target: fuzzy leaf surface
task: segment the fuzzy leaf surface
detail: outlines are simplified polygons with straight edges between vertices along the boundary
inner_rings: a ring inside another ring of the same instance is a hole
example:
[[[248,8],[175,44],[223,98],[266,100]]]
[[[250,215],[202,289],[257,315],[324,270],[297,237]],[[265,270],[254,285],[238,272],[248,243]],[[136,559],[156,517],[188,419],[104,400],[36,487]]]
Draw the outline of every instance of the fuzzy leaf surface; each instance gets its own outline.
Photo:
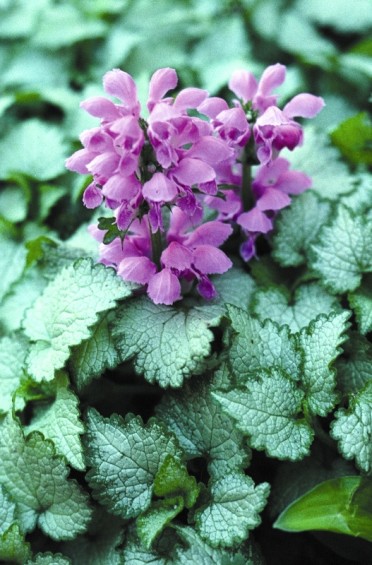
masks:
[[[11,289],[12,284],[16,282],[21,276],[25,266],[26,256],[26,251],[23,245],[18,244],[10,240],[5,239],[0,240],[0,267],[2,275],[0,282],[0,303],[2,303],[3,298]]]
[[[309,246],[315,239],[321,227],[326,223],[331,211],[331,202],[321,199],[314,191],[308,190],[294,199],[290,207],[283,210],[279,215],[276,221],[276,226],[275,233],[273,237],[273,257],[283,266],[297,266],[306,262],[308,257]]]
[[[34,431],[40,431],[46,439],[50,439],[54,444],[58,453],[64,456],[71,466],[79,470],[85,470],[85,465],[83,455],[83,449],[80,437],[84,432],[84,426],[80,420],[79,401],[75,394],[68,389],[66,380],[59,377],[55,399],[47,404],[39,406],[30,424],[26,428],[27,433]]]
[[[337,374],[337,378],[343,391],[347,393],[356,393],[363,389],[368,382],[372,381],[372,344],[368,339],[357,332],[350,332],[350,338],[343,346],[346,355],[339,358],[336,362]]]
[[[368,333],[372,330],[372,277],[367,275],[366,279],[358,289],[348,295],[349,302],[355,313],[360,332],[364,335]]]
[[[2,337],[0,341],[0,412],[8,412],[12,407],[12,399],[13,395],[20,383],[23,372],[24,363],[27,352],[27,345],[24,339],[12,337]]]
[[[340,408],[335,414],[335,419],[331,426],[331,434],[333,438],[339,441],[339,447],[342,454],[346,459],[354,459],[361,470],[368,473],[372,470],[372,444],[371,440],[372,434],[372,381],[357,395],[350,398],[349,406],[347,410]]]
[[[340,306],[337,300],[322,287],[316,283],[299,286],[296,290],[293,299],[287,289],[283,287],[264,289],[259,290],[254,294],[253,310],[261,322],[270,319],[280,325],[287,324],[293,333],[298,332],[305,327],[320,314],[326,314],[333,310],[339,310]]]
[[[37,524],[45,534],[56,540],[70,539],[85,530],[90,517],[90,511],[86,495],[75,481],[67,478],[69,472],[63,460],[55,455],[55,450],[52,442],[45,440],[40,433],[34,432],[25,439],[19,424],[8,415],[3,421],[0,427],[0,457],[2,464],[0,471],[0,481],[16,504],[16,513],[23,530],[31,532]]]
[[[3,535],[8,529],[16,520],[15,515],[15,504],[9,498],[4,490],[0,485],[0,535]]]
[[[266,503],[270,488],[268,482],[255,486],[251,477],[238,473],[232,473],[213,482],[210,487],[210,503],[196,512],[195,517],[197,528],[202,538],[206,540],[213,547],[232,547],[240,543],[247,538],[248,532],[258,526],[261,522],[259,515]]]
[[[232,338],[232,345],[228,355],[232,369],[239,382],[244,382],[247,378],[256,376],[257,372],[275,367],[280,369],[295,379],[299,379],[299,366],[301,358],[300,353],[297,349],[295,340],[286,326],[281,327],[267,319],[264,324],[249,316],[245,311],[233,306],[228,306],[228,312],[233,330],[237,333]]]
[[[301,376],[301,381],[306,393],[306,399],[310,412],[325,417],[334,406],[337,400],[337,395],[335,391],[335,371],[330,366],[341,352],[340,346],[347,338],[344,334],[348,327],[349,312],[345,311],[340,313],[332,313],[328,315],[321,315],[300,332],[298,339],[304,355],[304,361]]]
[[[96,499],[114,514],[126,518],[136,517],[150,506],[155,476],[167,454],[180,458],[181,452],[174,437],[154,420],[150,420],[146,426],[140,418],[131,416],[124,419],[114,413],[110,418],[105,418],[93,409],[89,409],[87,416],[87,463],[91,470],[87,473],[87,478]]]
[[[25,562],[31,553],[31,548],[29,543],[25,541],[24,535],[17,524],[13,524],[4,534],[0,536],[0,560],[6,563],[13,562],[21,564]]]
[[[204,378],[197,382],[192,381],[183,388],[163,397],[162,401],[157,409],[157,414],[175,435],[188,458],[204,457],[208,463],[208,470],[211,476],[215,478],[223,476],[227,473],[240,470],[248,465],[250,453],[249,448],[244,445],[243,434],[235,427],[232,419],[222,411],[220,406],[212,397],[210,393],[210,387]]]
[[[101,265],[93,265],[91,259],[82,259],[62,270],[46,288],[42,295],[37,299],[33,307],[27,311],[24,324],[25,333],[34,343],[28,358],[28,369],[36,381],[53,380],[55,370],[62,368],[70,354],[70,347],[78,344],[89,337],[91,333],[90,327],[97,322],[98,314],[114,307],[117,300],[128,297],[131,291],[112,269],[108,269]]]
[[[91,337],[86,340],[72,350],[72,354],[69,363],[70,368],[79,391],[87,386],[93,379],[98,377],[108,368],[113,368],[119,363],[119,356],[114,343],[108,324],[107,316],[105,316],[93,327]]]
[[[357,215],[341,204],[338,208],[337,214],[329,226],[324,226],[319,235],[319,241],[313,245],[312,267],[319,275],[324,283],[331,291],[341,293],[354,290],[360,285],[362,274],[372,271],[372,222],[368,215]]]
[[[273,370],[270,374],[264,374],[260,379],[247,381],[245,387],[240,389],[237,388],[227,392],[212,392],[213,397],[221,404],[224,411],[236,421],[236,425],[242,432],[250,437],[250,446],[258,450],[265,450],[269,456],[293,461],[301,459],[308,454],[313,437],[313,433],[309,426],[304,420],[299,418],[302,408],[304,393],[297,388],[296,384],[281,373]]]
[[[117,318],[113,324],[113,331],[117,346],[123,361],[134,358],[135,369],[139,374],[143,374],[150,383],[156,382],[162,387],[178,387],[182,385],[183,379],[193,374],[200,374],[205,366],[205,360],[210,353],[213,334],[210,328],[218,325],[223,312],[220,305],[209,305],[185,307],[156,305],[146,298],[140,298],[128,302],[119,310]]]

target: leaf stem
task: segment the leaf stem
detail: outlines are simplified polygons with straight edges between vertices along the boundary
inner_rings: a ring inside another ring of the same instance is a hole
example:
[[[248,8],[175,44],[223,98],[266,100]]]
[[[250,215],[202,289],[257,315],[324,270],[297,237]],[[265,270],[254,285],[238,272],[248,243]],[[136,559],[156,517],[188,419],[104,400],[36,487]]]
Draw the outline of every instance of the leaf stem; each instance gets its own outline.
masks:
[[[160,259],[162,251],[162,243],[161,232],[159,228],[154,234],[151,229],[151,225],[150,227],[151,238],[152,248],[152,260],[155,264],[157,266],[158,270],[161,270],[161,266]]]
[[[243,212],[249,211],[254,205],[254,199],[252,191],[252,168],[248,161],[248,153],[247,149],[245,149],[242,156],[242,175],[241,196],[243,207]]]

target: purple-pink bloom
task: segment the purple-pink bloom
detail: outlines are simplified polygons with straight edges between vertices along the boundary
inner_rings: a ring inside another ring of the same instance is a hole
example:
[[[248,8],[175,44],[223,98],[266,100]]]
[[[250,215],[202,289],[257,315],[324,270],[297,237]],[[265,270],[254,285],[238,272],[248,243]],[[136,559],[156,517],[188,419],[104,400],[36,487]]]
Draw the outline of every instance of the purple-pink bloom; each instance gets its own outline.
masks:
[[[277,88],[284,82],[286,73],[286,66],[279,64],[269,66],[265,69],[259,81],[256,80],[253,74],[245,70],[238,70],[234,72],[229,82],[229,87],[238,97],[245,104],[251,101],[252,108],[262,114],[269,106],[276,105],[277,96],[271,94],[273,89]]]

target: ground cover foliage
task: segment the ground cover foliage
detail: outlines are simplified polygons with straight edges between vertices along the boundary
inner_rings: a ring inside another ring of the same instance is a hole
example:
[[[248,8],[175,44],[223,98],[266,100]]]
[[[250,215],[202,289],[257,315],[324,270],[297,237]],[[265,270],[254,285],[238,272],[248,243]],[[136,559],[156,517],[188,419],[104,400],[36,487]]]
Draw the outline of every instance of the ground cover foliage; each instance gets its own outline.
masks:
[[[371,561],[372,501],[372,239],[371,126],[367,113],[372,64],[371,13],[369,0],[336,0],[243,0],[239,1],[189,0],[67,0],[0,0],[1,133],[0,160],[0,562],[36,564],[227,564],[367,563]],[[277,90],[281,107],[299,92],[310,92],[325,99],[326,107],[304,129],[304,145],[283,153],[292,166],[312,178],[312,187],[292,198],[291,205],[276,213],[273,231],[256,239],[257,258],[242,262],[234,236],[222,249],[234,264],[227,272],[211,278],[218,295],[205,301],[194,289],[171,305],[154,304],[137,284],[123,281],[113,269],[97,263],[98,245],[86,229],[100,214],[83,206],[81,198],[90,180],[66,170],[64,160],[81,147],[78,138],[82,130],[97,126],[97,119],[83,112],[78,104],[90,96],[102,96],[102,75],[116,67],[135,77],[140,102],[145,106],[150,76],[157,68],[177,68],[180,88],[197,87],[232,100],[226,85],[235,69],[246,69],[259,77],[266,67],[280,62],[287,67],[287,81]]]

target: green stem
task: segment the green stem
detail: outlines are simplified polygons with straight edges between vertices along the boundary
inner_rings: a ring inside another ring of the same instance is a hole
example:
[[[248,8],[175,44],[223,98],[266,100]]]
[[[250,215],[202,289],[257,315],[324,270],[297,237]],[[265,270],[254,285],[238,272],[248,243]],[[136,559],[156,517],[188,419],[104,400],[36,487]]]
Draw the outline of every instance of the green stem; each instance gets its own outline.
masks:
[[[160,271],[161,267],[160,258],[161,257],[162,249],[162,243],[161,232],[159,228],[154,234],[152,231],[150,226],[151,239],[152,245],[152,260]]]
[[[254,205],[254,199],[252,191],[252,170],[251,166],[247,162],[247,150],[245,150],[243,154],[242,167],[242,176],[241,197],[243,205],[243,211],[245,212],[250,210]]]

